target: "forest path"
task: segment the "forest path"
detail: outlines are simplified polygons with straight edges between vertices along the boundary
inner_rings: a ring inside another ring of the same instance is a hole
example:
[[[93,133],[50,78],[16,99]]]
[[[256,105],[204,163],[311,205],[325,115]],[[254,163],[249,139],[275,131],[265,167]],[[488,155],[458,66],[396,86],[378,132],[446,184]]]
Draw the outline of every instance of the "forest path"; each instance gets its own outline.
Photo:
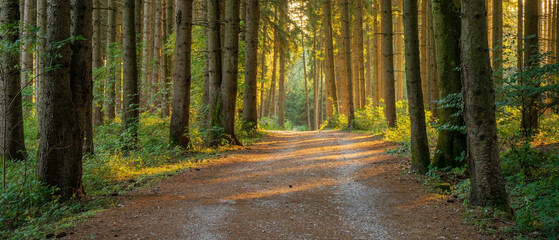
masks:
[[[68,235],[67,239],[304,239],[481,239],[490,237],[481,235],[471,226],[462,222],[461,204],[455,201],[450,202],[425,193],[417,176],[401,173],[409,167],[406,159],[384,154],[384,151],[395,146],[369,135],[336,131],[305,132],[275,131],[264,137],[262,141],[242,150],[230,152],[227,156],[212,161],[199,169],[187,170],[175,177],[164,180],[156,185],[115,198],[119,199],[119,207],[107,210],[88,220]]]

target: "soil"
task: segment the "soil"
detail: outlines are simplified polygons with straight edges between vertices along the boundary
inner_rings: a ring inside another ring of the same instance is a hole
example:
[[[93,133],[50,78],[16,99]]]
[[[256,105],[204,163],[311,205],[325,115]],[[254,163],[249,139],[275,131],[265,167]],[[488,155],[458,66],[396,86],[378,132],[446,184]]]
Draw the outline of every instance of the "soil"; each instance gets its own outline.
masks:
[[[407,173],[410,159],[385,154],[385,151],[396,146],[369,135],[337,131],[303,132],[278,131],[269,133],[259,142],[249,147],[234,151],[199,168],[186,170],[177,176],[164,180],[157,184],[122,196],[115,196],[119,206],[100,213],[71,231],[64,239],[491,239],[495,236],[484,235],[472,225],[463,222],[465,210],[459,201],[428,193],[423,189],[421,176]]]

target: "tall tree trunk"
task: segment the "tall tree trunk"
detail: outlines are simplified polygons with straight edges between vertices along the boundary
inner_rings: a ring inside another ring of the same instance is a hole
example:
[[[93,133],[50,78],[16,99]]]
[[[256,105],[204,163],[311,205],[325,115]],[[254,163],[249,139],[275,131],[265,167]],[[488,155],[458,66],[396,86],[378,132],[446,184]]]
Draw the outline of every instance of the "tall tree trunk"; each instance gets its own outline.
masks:
[[[103,31],[102,26],[101,8],[102,8],[101,0],[94,0],[95,7],[93,15],[93,39],[92,44],[93,48],[92,59],[92,71],[97,73],[93,75],[94,83],[94,87],[93,91],[94,97],[93,105],[94,109],[93,118],[94,118],[93,123],[95,126],[104,124],[104,82],[100,72],[96,69],[102,67],[102,45],[101,32]]]
[[[302,51],[303,71],[304,84],[305,92],[306,114],[307,120],[307,130],[309,131],[312,129],[310,117],[309,97],[308,96],[308,84],[306,64],[305,44],[305,40],[304,36],[305,34],[303,30],[304,28],[303,24],[303,20],[301,17],[301,23],[300,21],[301,27],[301,43]],[[303,0],[302,2],[301,0],[301,7],[303,8],[304,4]]]
[[[223,54],[223,64],[222,68],[223,80],[221,87],[221,93],[223,97],[221,102],[222,106],[221,113],[221,119],[224,130],[225,138],[230,144],[241,145],[235,134],[235,114],[236,106],[237,88],[238,66],[238,57],[239,35],[240,25],[239,16],[240,0],[226,0],[225,19]]]
[[[348,98],[349,102],[347,112],[348,110],[348,128],[353,128],[353,121],[355,117],[354,113],[353,90],[353,84],[351,62],[351,45],[350,32],[349,9],[349,4],[348,0],[343,0],[342,5],[341,12],[342,30],[342,34],[344,38],[345,59],[346,73],[346,81],[348,92]],[[362,47],[357,51],[361,51],[360,61],[362,59]],[[362,40],[361,43],[362,46]]]
[[[245,21],[246,25],[245,42],[245,89],[243,97],[243,109],[242,118],[244,122],[243,127],[245,131],[252,132],[257,130],[258,126],[257,95],[258,73],[258,38],[260,14],[259,4],[259,0],[246,0],[246,17]]]
[[[265,88],[266,70],[267,72],[266,64],[266,60],[267,38],[267,26],[268,25],[264,24],[263,29],[263,40],[261,52],[261,77],[260,98],[260,118],[264,117],[266,116],[265,109],[265,97],[264,99]]]
[[[459,66],[460,62],[460,29],[461,25],[460,18],[460,0],[455,0],[451,1],[433,1],[432,7],[433,15],[433,20],[437,59],[438,87],[441,100],[452,94],[459,94],[462,90],[462,83],[460,77],[460,72],[456,70]],[[466,149],[466,135],[456,130],[441,129],[439,132],[437,145],[432,164],[440,168],[447,167],[458,167],[465,163],[458,160]],[[458,107],[445,107],[440,110],[439,125],[464,126],[464,121],[462,115],[456,113],[462,110]]]
[[[518,6],[517,21],[517,72],[521,72],[523,68],[524,58],[524,33],[524,26],[523,28],[524,22],[524,6],[523,1],[518,1],[517,8]]]
[[[385,95],[384,93],[386,107],[385,110],[386,119],[389,127],[396,127],[396,118],[395,95],[394,78],[393,47],[392,26],[393,28],[392,19],[392,8],[390,0],[381,0],[381,12],[382,16],[381,20],[383,40],[382,48],[383,50],[384,87]]]
[[[92,63],[92,46],[93,24],[92,18],[93,10],[93,0],[72,0],[71,23],[71,32],[72,36],[81,36],[85,40],[73,40],[71,46],[72,53],[71,60],[71,82],[72,100],[77,112],[80,140],[83,144],[85,151],[91,154],[93,153],[93,146],[92,121],[91,117],[93,92]]]
[[[39,103],[42,100],[38,97],[42,94],[38,93],[41,91],[39,82],[44,81],[44,60],[45,62],[44,55],[46,51],[46,39],[42,36],[46,36],[46,0],[37,0],[37,24],[38,30],[37,34],[36,63],[36,77],[35,81],[36,93],[35,92],[36,100],[35,108],[36,110],[36,116],[38,116],[40,110]],[[41,126],[40,126],[38,122],[38,131]]]
[[[125,0],[124,4],[122,17],[123,19],[123,72],[123,118],[122,122],[123,126],[126,148],[133,148],[137,142],[138,138],[137,135],[139,124],[139,109],[140,99],[138,88],[138,75],[136,49],[135,8],[140,6],[135,6],[135,0]]]
[[[161,0],[154,2],[154,25],[153,38],[152,57],[151,61],[153,62],[152,65],[151,75],[150,79],[152,87],[151,90],[153,96],[160,91],[159,86],[160,81],[159,80],[159,76],[160,78],[159,72],[161,60],[161,36],[162,36],[161,32],[162,26],[161,22],[162,9]],[[159,99],[154,98],[152,101],[155,101],[153,107],[159,106],[160,102]]]
[[[367,31],[366,40],[366,54],[365,75],[365,82],[366,92],[365,94],[366,100],[364,104],[366,105],[367,104],[367,100],[368,98],[372,98],[372,94],[373,90],[372,87],[372,83],[373,75],[372,66],[374,66],[373,60],[371,56],[371,35],[373,35],[370,31],[370,27],[368,22],[366,22],[366,33]]]
[[[354,0],[355,7],[355,38],[357,45],[356,51],[357,55],[358,73],[358,79],[360,88],[359,89],[359,104],[357,104],[359,108],[363,108],[366,104],[366,93],[365,72],[364,60],[365,61],[363,50],[364,50],[363,33],[363,7],[362,0]]]
[[[430,156],[426,131],[425,115],[421,85],[420,61],[419,54],[418,21],[418,9],[417,0],[404,0],[403,5],[403,14],[404,30],[406,70],[407,88],[409,104],[409,112],[411,127],[411,157],[412,169],[420,173],[426,173],[428,170]]]
[[[191,56],[192,8],[193,0],[187,0],[185,1],[177,1],[175,18],[177,29],[176,34],[175,49],[174,66],[173,81],[174,85],[173,92],[173,109],[171,117],[170,130],[170,138],[171,142],[188,149],[190,144],[189,131],[190,92],[191,80]]]
[[[71,76],[71,67],[72,61],[77,61],[79,54],[72,56],[70,43],[59,47],[57,43],[71,37],[71,21],[75,30],[80,31],[87,26],[84,22],[86,17],[91,18],[90,12],[88,17],[86,7],[74,6],[71,14],[71,0],[47,0],[47,53],[51,56],[57,56],[45,62],[50,70],[45,73],[45,80],[41,85],[41,95],[39,120],[41,124],[38,162],[37,163],[37,174],[39,179],[48,185],[57,187],[62,199],[66,200],[83,195],[82,172],[82,151],[83,141],[79,118],[80,106],[73,101],[81,101],[81,92],[74,93],[71,91],[83,87],[83,80],[78,78],[82,76]],[[74,0],[73,4],[83,4],[86,2]],[[81,74],[87,74],[83,68]]]
[[[107,0],[108,12],[108,25],[107,44],[106,48],[107,56],[106,66],[107,72],[106,92],[105,101],[106,104],[105,109],[107,116],[108,121],[113,122],[116,116],[116,79],[117,69],[115,66],[117,61],[115,53],[116,33],[116,16],[117,8],[116,1],[112,0]]]
[[[270,117],[273,116],[277,116],[277,111],[276,106],[277,104],[276,99],[276,95],[277,91],[276,91],[277,69],[277,61],[279,57],[279,38],[279,34],[277,30],[274,30],[274,50],[272,64],[272,77],[270,87],[270,92],[268,95],[269,100],[268,107],[269,111],[268,112]]]
[[[373,69],[374,74],[373,81],[373,96],[375,104],[379,104],[382,97],[381,96],[380,86],[381,78],[380,63],[381,63],[379,43],[380,38],[378,33],[379,33],[378,13],[379,7],[378,0],[373,0],[373,31],[372,35],[373,35],[372,41],[373,43],[373,47],[372,51],[374,55],[374,62],[373,66],[374,70]]]
[[[398,0],[397,6],[400,11],[395,14],[396,20],[396,30],[394,34],[395,39],[394,39],[396,58],[395,74],[396,82],[396,100],[403,100],[403,77],[404,73],[403,62],[404,47],[403,38],[403,13],[399,12],[403,10],[402,6],[403,2]]]
[[[24,135],[21,91],[20,70],[18,67],[19,60],[17,46],[19,32],[14,24],[18,22],[20,18],[19,11],[19,6],[17,1],[0,1],[0,25],[5,26],[14,26],[14,29],[8,29],[1,31],[0,40],[9,44],[6,51],[0,59],[0,151],[0,155],[4,159],[21,160],[25,160],[27,155],[25,146]]]
[[[152,2],[149,0],[143,0],[143,8],[142,39],[143,43],[142,56],[141,86],[140,95],[141,102],[143,107],[148,107],[148,103],[150,99],[150,78],[151,60],[150,56],[152,39],[151,37],[151,15],[150,6]]]
[[[467,139],[468,149],[466,157],[468,164],[471,182],[470,201],[471,205],[494,207],[506,212],[511,212],[508,202],[499,160],[498,144],[495,111],[495,88],[492,76],[488,47],[485,4],[483,0],[462,0],[461,53],[462,58],[461,69],[463,88],[463,112],[467,130]]]
[[[21,56],[21,71],[22,69],[21,78],[21,83],[22,89],[32,85],[33,80],[32,76],[33,72],[33,51],[32,36],[33,32],[32,30],[35,24],[35,0],[24,0],[23,24],[24,28],[22,34],[23,46]],[[32,95],[28,95],[23,97],[27,102],[32,102]]]
[[[492,60],[494,72],[498,73],[497,78],[500,80],[503,76],[501,68],[502,68],[502,56],[503,34],[503,0],[493,0],[493,24],[492,22],[493,27],[492,36],[493,44]]]
[[[539,42],[538,44],[540,33],[538,32],[539,24],[539,10],[541,6],[540,0],[525,0],[524,37],[525,35],[524,43],[524,70],[527,70],[538,65],[539,63],[537,55],[539,52]],[[538,116],[538,109],[531,104],[522,110],[522,120],[521,127],[523,128],[527,135],[538,131],[539,127]],[[536,95],[528,97],[531,98],[524,101],[536,103],[540,97]],[[532,84],[530,83],[521,83],[524,84]]]
[[[313,119],[314,121],[313,130],[318,130],[320,126],[320,96],[319,98],[320,91],[319,84],[320,86],[320,81],[319,74],[320,70],[319,69],[318,48],[316,32],[316,29],[313,29],[313,64],[314,68],[313,73],[313,95],[314,105],[313,103],[314,109]]]
[[[333,115],[333,113],[339,113],[339,108],[337,95],[335,74],[334,65],[334,52],[332,30],[332,19],[331,0],[322,0],[323,2],[324,25],[325,39],[325,69],[326,101],[327,99],[326,108],[326,116],[329,120]]]
[[[171,65],[172,61],[171,56],[165,53],[166,49],[162,48],[161,67],[161,81],[163,85],[165,92],[163,99],[162,108],[163,106],[162,115],[165,116],[170,116],[170,89],[168,89],[171,75]],[[165,11],[165,24],[163,38],[163,44],[165,44],[169,38],[173,31],[173,21],[175,21],[174,16],[173,6],[174,0],[166,0]]]
[[[210,87],[209,88],[209,99],[210,103],[209,107],[210,117],[210,126],[209,124],[210,133],[208,145],[213,146],[218,146],[221,142],[221,129],[223,128],[220,117],[222,105],[221,102],[222,95],[221,94],[220,87],[222,83],[221,49],[221,32],[220,25],[221,25],[219,1],[217,0],[208,0],[207,5],[208,28],[207,32],[208,58],[208,75]]]

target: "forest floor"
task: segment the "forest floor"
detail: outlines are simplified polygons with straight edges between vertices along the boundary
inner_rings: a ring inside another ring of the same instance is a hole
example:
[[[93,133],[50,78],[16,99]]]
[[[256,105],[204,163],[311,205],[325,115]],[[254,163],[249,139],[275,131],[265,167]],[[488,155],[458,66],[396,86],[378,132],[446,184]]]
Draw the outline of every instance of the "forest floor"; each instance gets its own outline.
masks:
[[[407,159],[385,154],[385,151],[396,146],[369,135],[336,131],[305,132],[275,131],[265,135],[262,140],[248,147],[233,151],[198,168],[190,169],[154,185],[120,196],[111,197],[118,201],[118,206],[102,212],[69,231],[66,239],[328,239],[492,239],[497,237],[483,234],[474,226],[464,222],[465,209],[460,202],[448,197],[425,192],[421,176],[405,173],[410,168]]]

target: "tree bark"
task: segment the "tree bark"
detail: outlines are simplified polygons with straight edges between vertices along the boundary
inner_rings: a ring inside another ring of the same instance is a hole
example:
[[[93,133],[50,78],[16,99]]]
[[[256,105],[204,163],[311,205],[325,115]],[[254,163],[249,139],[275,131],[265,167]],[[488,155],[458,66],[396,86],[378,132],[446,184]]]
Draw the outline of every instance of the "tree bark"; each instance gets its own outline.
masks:
[[[231,144],[241,145],[235,134],[235,113],[236,105],[237,89],[239,41],[239,37],[240,23],[239,18],[240,0],[226,0],[224,37],[223,54],[222,78],[221,91],[222,99],[221,103],[222,107],[221,112],[221,120],[225,136],[221,136]]]
[[[78,105],[74,101],[82,96],[71,91],[83,86],[84,79],[77,79],[78,76],[71,76],[72,53],[70,44],[59,45],[56,43],[69,39],[71,35],[71,21],[75,25],[81,22],[86,15],[85,8],[74,7],[71,15],[71,0],[47,0],[47,54],[54,57],[45,62],[47,69],[51,69],[45,73],[45,80],[41,85],[41,94],[39,122],[41,122],[39,154],[37,165],[37,175],[42,182],[58,188],[56,194],[60,194],[63,200],[68,200],[75,197],[79,197],[83,194],[82,173],[82,151],[83,141],[79,118],[80,111]],[[73,28],[80,28],[79,24]],[[84,68],[81,73],[86,74]]]
[[[324,21],[325,49],[325,78],[326,100],[326,118],[330,119],[335,113],[339,113],[339,108],[337,95],[335,74],[334,63],[334,50],[333,46],[332,25],[332,19],[331,0],[322,0],[323,6]]]
[[[245,22],[246,26],[245,41],[245,89],[243,97],[243,111],[242,115],[243,123],[243,129],[248,132],[255,132],[258,128],[257,94],[258,86],[258,36],[260,15],[259,2],[258,0],[246,0],[246,17]]]
[[[172,57],[167,54],[162,54],[162,74],[161,78],[165,88],[166,93],[164,94],[163,105],[163,116],[170,116],[170,95],[171,89],[169,89],[169,85],[172,72]],[[164,40],[164,45],[173,33],[173,22],[175,21],[174,17],[174,0],[166,0],[166,20]],[[166,51],[164,48],[163,53]]]
[[[409,105],[409,112],[411,127],[411,156],[412,170],[425,174],[428,170],[430,156],[426,131],[425,115],[421,85],[421,77],[419,51],[418,24],[418,13],[417,0],[404,0],[403,5],[403,13],[405,52],[407,88]]]
[[[139,124],[139,109],[140,99],[138,88],[138,75],[136,49],[135,8],[140,6],[135,6],[135,0],[125,0],[124,4],[122,17],[123,19],[123,71],[123,119],[122,121],[124,134],[122,135],[127,139],[123,139],[126,144],[125,148],[130,149],[134,147],[138,139],[137,135]]]
[[[150,57],[152,38],[150,37],[152,33],[151,30],[151,13],[150,9],[151,1],[149,0],[143,0],[143,6],[142,41],[143,45],[142,52],[142,60],[141,83],[141,88],[140,92],[142,105],[144,107],[148,107],[148,102],[150,99],[150,89],[151,85],[150,83],[151,59]]]
[[[161,20],[162,11],[161,4],[161,0],[154,2],[154,21],[153,19],[154,24],[152,54],[152,58],[151,59],[152,63],[152,67],[150,79],[150,83],[152,86],[151,91],[151,95],[154,96],[160,91],[159,86],[160,88],[159,82],[160,84],[159,77],[160,77],[159,72],[161,60],[161,35],[162,37],[161,30],[162,29]],[[160,105],[159,99],[154,97],[152,100],[153,101],[152,108]]]
[[[437,58],[437,73],[439,93],[442,100],[451,94],[456,94],[462,92],[462,83],[460,77],[460,72],[456,70],[459,66],[460,62],[460,30],[461,26],[460,13],[460,0],[433,0],[432,5],[434,32]],[[447,130],[441,129],[439,132],[437,145],[432,164],[440,168],[461,166],[465,163],[457,160],[466,149],[466,135],[457,130]],[[464,121],[462,115],[452,116],[462,110],[458,107],[439,109],[439,125],[464,126]]]
[[[494,70],[497,74],[497,79],[501,80],[503,76],[502,71],[502,56],[503,34],[503,0],[493,0],[493,20],[492,41],[493,39],[492,65]]]
[[[359,102],[360,103],[356,104],[359,108],[363,108],[366,104],[366,91],[365,72],[365,68],[364,64],[365,60],[363,50],[364,50],[363,33],[363,7],[362,0],[354,0],[355,7],[355,35],[354,37],[356,41],[357,45],[356,51],[357,63],[358,66],[357,71],[358,71],[356,75],[358,78],[359,86],[360,86],[358,90]]]
[[[383,52],[383,65],[384,73],[383,75],[384,79],[385,103],[386,107],[385,112],[386,119],[389,127],[396,127],[396,115],[395,98],[394,75],[393,50],[392,23],[392,8],[390,0],[381,0],[381,12],[382,16],[381,20],[383,40],[382,48]]]
[[[93,118],[94,118],[93,123],[95,126],[104,124],[104,107],[103,109],[104,101],[104,84],[103,79],[97,69],[102,67],[102,43],[101,36],[102,28],[101,7],[102,9],[101,1],[103,0],[94,0],[95,7],[93,14],[93,39],[92,44],[93,48],[92,59],[92,70],[98,73],[93,75],[94,83],[94,98],[93,105],[94,109]]]
[[[187,0],[185,1],[177,1],[175,19],[177,28],[175,44],[175,49],[173,81],[174,85],[173,92],[173,107],[170,126],[170,138],[171,142],[185,148],[190,148],[189,127],[190,95],[191,77],[191,56],[192,6],[193,0]]]
[[[118,74],[117,67],[115,67],[118,60],[116,59],[114,49],[115,51],[116,35],[116,16],[117,8],[116,1],[112,0],[107,0],[108,12],[108,25],[107,44],[106,48],[107,56],[106,67],[107,73],[105,104],[106,102],[105,111],[109,122],[113,122],[116,116],[116,74]]]
[[[354,110],[353,86],[352,72],[351,61],[351,43],[350,32],[349,9],[349,4],[348,0],[343,0],[342,5],[341,11],[342,31],[342,35],[344,38],[344,44],[345,62],[344,62],[346,69],[346,82],[348,91],[348,104],[347,108],[348,118],[348,128],[352,129],[353,125],[353,120],[355,119]],[[360,59],[362,60],[362,52]],[[361,53],[362,49],[361,47]]]
[[[27,154],[25,146],[24,135],[22,105],[21,87],[18,51],[18,46],[19,32],[16,24],[20,18],[18,1],[0,1],[0,25],[5,26],[13,26],[0,34],[0,41],[5,42],[8,46],[5,52],[3,51],[0,61],[0,139],[0,155],[3,159],[20,160],[25,160]]]
[[[21,83],[22,89],[32,85],[34,79],[30,77],[33,73],[33,42],[32,30],[35,24],[35,0],[24,0],[23,25],[23,33],[22,40],[24,41],[21,56],[21,71],[22,69],[21,78]],[[27,102],[32,102],[32,95],[28,95],[23,97]]]
[[[539,26],[539,16],[540,0],[525,0],[524,37],[524,64],[523,68],[526,70],[538,66],[539,63],[537,55],[539,52],[539,38],[540,34],[538,30]],[[521,127],[529,134],[531,134],[538,131],[539,127],[538,114],[538,109],[531,104],[522,109],[522,118]],[[531,96],[524,101],[536,103],[539,96]],[[531,84],[529,83],[521,83],[524,84]]]
[[[463,112],[467,130],[467,158],[471,182],[470,203],[477,206],[495,207],[505,212],[511,213],[508,201],[500,165],[495,112],[495,87],[492,77],[488,47],[486,13],[484,0],[462,0],[461,49],[461,74],[463,86]]]

